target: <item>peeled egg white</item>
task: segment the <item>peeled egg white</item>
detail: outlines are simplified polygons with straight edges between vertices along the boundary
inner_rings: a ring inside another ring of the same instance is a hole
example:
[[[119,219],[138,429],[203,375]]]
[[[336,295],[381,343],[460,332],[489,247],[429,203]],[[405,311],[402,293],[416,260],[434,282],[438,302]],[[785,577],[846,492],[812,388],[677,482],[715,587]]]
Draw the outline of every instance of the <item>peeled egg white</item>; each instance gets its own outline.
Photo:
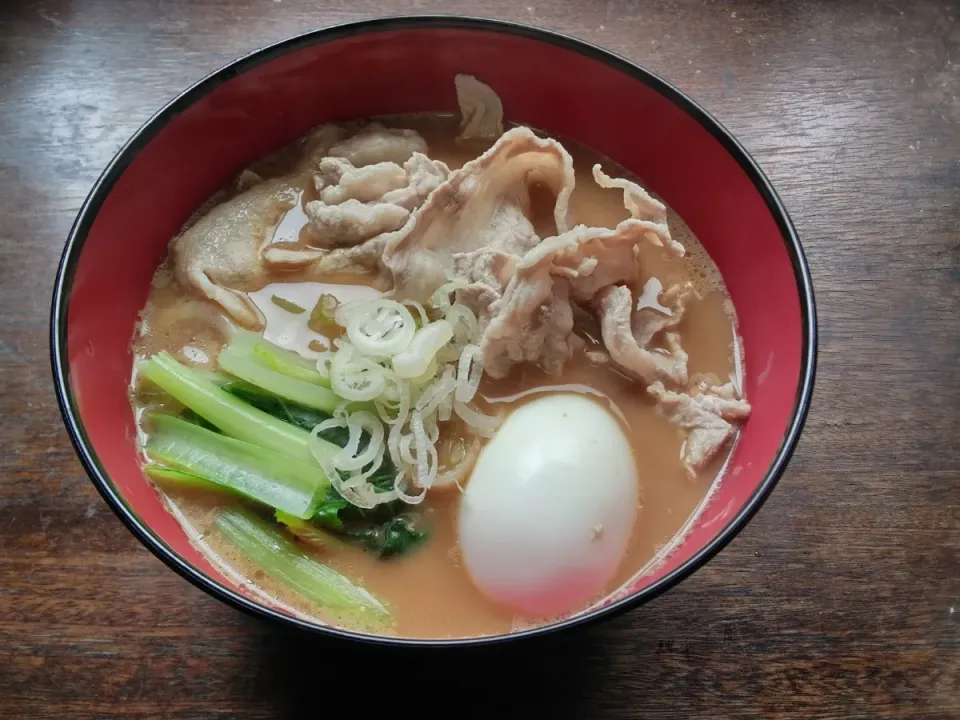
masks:
[[[481,453],[461,499],[458,524],[462,560],[475,585],[489,598],[530,616],[555,616],[581,607],[602,591],[624,557],[637,513],[639,489],[636,464],[624,432],[608,409],[582,395],[564,393],[542,396],[511,413]]]

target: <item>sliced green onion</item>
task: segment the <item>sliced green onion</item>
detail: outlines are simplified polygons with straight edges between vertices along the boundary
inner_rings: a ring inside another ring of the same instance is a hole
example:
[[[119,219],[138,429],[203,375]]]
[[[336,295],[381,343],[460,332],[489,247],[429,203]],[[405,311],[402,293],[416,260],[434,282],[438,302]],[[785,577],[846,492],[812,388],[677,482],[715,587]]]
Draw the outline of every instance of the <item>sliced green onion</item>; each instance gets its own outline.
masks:
[[[319,298],[311,313],[307,324],[310,329],[319,332],[329,326],[336,325],[335,315],[339,306],[339,302],[333,294],[323,293]]]
[[[402,304],[386,297],[342,307],[337,314],[337,322],[344,326],[349,340],[364,356],[375,357],[391,357],[408,346],[417,331],[417,327],[411,312]]]
[[[267,449],[213,432],[169,415],[154,414],[149,417],[148,439],[144,449],[152,460],[197,476],[208,482],[230,490],[243,496],[303,519],[311,518],[323,500],[330,484],[324,472],[314,464],[308,465]]]
[[[288,312],[295,314],[300,314],[305,313],[306,309],[289,300],[277,295],[272,295],[271,300],[275,305]]]
[[[314,560],[303,553],[275,527],[250,512],[236,508],[225,508],[218,513],[215,524],[226,539],[238,548],[251,560],[271,575],[323,608],[349,614],[355,618],[368,620],[381,624],[390,619],[390,613],[383,602],[333,569]]]
[[[358,352],[349,342],[345,342],[333,356],[330,367],[331,386],[338,396],[352,402],[367,402],[375,399],[385,390],[387,383],[387,370],[377,363]]]
[[[423,375],[430,366],[439,350],[453,338],[454,333],[453,326],[447,320],[437,320],[417,330],[412,339],[404,348],[393,356],[392,363],[394,371],[402,379],[416,378]]]

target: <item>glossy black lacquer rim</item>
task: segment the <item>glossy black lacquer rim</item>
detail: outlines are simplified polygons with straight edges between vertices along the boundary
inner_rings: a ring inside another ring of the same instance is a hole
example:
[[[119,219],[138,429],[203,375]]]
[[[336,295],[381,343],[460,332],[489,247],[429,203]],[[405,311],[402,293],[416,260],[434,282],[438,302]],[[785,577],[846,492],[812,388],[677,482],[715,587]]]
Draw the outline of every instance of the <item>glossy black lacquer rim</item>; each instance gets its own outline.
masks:
[[[751,156],[722,125],[682,92],[638,65],[601,48],[561,34],[519,24],[476,18],[445,16],[403,16],[348,23],[302,34],[243,56],[204,78],[163,107],[134,134],[100,176],[84,203],[71,230],[60,262],[54,290],[51,320],[51,360],[58,401],[68,432],[84,467],[103,498],[134,535],[161,560],[187,580],[218,599],[252,615],[322,635],[381,646],[414,647],[462,647],[495,644],[548,634],[608,618],[643,604],[673,587],[715,556],[742,529],[771,493],[793,452],[808,412],[813,391],[817,346],[815,303],[810,273],[797,233],[775,190]],[[366,33],[420,29],[449,29],[453,28],[514,35],[546,43],[592,58],[647,85],[683,109],[718,140],[742,168],[765,201],[776,222],[792,262],[800,300],[802,319],[802,367],[791,422],[775,457],[757,489],[738,513],[711,542],[678,568],[642,590],[602,608],[549,625],[503,635],[460,639],[410,639],[362,634],[300,620],[261,605],[215,581],[182,559],[139,518],[121,497],[90,446],[72,394],[66,344],[67,309],[74,274],[86,238],[105,199],[128,165],[170,120],[227,80],[277,57],[312,45]]]

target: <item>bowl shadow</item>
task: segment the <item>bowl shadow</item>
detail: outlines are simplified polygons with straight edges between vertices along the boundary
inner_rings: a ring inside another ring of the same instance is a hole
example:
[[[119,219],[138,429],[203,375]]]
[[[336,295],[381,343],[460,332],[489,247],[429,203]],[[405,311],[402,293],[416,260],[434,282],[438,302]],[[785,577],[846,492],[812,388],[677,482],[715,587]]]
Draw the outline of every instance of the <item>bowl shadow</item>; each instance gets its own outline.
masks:
[[[598,627],[586,627],[498,646],[432,649],[380,648],[309,635],[249,618],[245,621],[252,643],[250,663],[255,665],[257,703],[271,706],[273,716],[282,720],[314,718],[346,702],[367,717],[388,717],[407,703],[417,715],[438,713],[446,717],[589,717],[601,698],[610,699],[611,659],[607,649],[619,645],[622,654],[623,617]],[[637,656],[636,663],[652,662],[656,659]]]

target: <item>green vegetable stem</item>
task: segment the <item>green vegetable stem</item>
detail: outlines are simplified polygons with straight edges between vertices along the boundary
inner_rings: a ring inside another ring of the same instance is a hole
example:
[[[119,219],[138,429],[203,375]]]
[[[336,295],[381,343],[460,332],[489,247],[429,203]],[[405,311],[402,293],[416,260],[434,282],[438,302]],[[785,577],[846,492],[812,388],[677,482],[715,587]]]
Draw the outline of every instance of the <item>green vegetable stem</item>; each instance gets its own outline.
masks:
[[[219,354],[219,367],[224,371],[275,395],[331,414],[342,401],[328,386],[330,382],[313,369],[288,356],[293,354],[271,345],[252,333],[241,330]]]
[[[141,363],[140,373],[164,390],[184,405],[228,436],[269,449],[304,463],[316,465],[316,461],[308,445],[309,433],[303,429],[293,426],[249,405],[208,380],[203,374],[181,364],[167,352],[162,352]],[[338,452],[339,448],[331,444],[330,453]]]
[[[151,460],[195,476],[210,484],[226,489],[299,518],[308,519],[315,514],[331,483],[318,466],[305,464],[270,450],[213,432],[173,416],[157,414],[148,417],[148,439],[144,449]]]
[[[215,524],[224,537],[268,573],[322,607],[378,624],[389,622],[390,614],[385,604],[369,592],[331,568],[316,561],[303,553],[275,527],[249,511],[236,508],[225,508],[217,514]]]

